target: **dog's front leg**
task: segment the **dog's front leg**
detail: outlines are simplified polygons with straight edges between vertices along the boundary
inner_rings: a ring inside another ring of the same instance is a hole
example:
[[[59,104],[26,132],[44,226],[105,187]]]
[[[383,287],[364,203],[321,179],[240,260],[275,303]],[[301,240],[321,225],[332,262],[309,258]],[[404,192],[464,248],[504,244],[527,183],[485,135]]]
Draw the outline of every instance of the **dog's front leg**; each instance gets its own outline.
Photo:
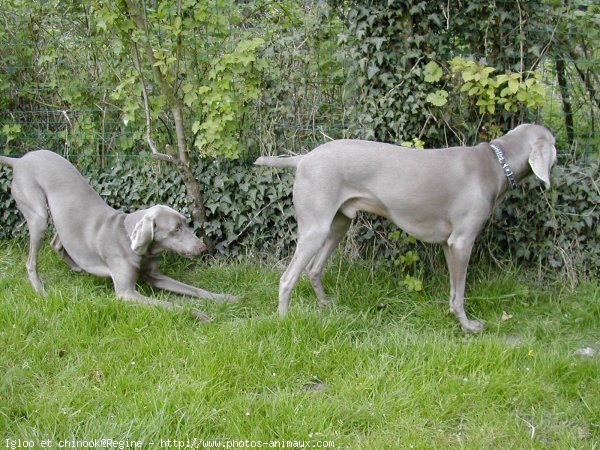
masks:
[[[473,242],[466,242],[456,241],[444,245],[444,251],[447,261],[450,278],[451,289],[450,304],[450,308],[458,320],[464,331],[469,332],[479,332],[484,328],[484,324],[477,320],[472,320],[467,317],[464,307],[464,298],[467,269]]]
[[[158,306],[168,311],[185,312],[186,310],[180,306],[170,302],[162,301],[147,297],[137,292],[135,288],[135,283],[137,280],[137,273],[132,270],[127,270],[114,273],[113,271],[112,277],[117,297],[121,299],[149,306]],[[199,322],[206,322],[211,320],[210,316],[200,311],[192,310],[190,313],[193,318]]]
[[[208,300],[213,300],[219,302],[234,302],[240,299],[234,295],[214,293],[184,283],[164,275],[156,271],[152,272],[143,274],[143,279],[152,287],[180,294]]]
[[[159,269],[159,261],[153,258],[144,260],[140,271],[140,275],[143,281],[155,288],[164,290],[183,295],[209,300],[213,300],[219,302],[230,302],[239,301],[238,297],[227,294],[219,294],[204,290],[194,286],[189,285],[169,277],[161,273]]]

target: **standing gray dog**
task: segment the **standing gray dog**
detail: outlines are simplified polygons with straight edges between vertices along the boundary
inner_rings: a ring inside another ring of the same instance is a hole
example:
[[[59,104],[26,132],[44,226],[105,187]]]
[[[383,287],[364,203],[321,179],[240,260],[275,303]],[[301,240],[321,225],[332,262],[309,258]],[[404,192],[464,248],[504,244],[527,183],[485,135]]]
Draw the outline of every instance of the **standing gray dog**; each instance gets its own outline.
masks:
[[[322,145],[305,155],[289,157],[261,157],[254,163],[258,165],[296,169],[293,197],[298,225],[297,247],[290,265],[281,277],[279,291],[279,312],[282,316],[287,313],[291,291],[305,268],[321,305],[328,306],[321,280],[324,264],[345,234],[359,209],[386,217],[409,234],[425,242],[442,244],[450,275],[450,308],[465,331],[476,332],[483,328],[483,322],[468,319],[464,307],[465,280],[473,243],[497,204],[508,189],[533,172],[549,188],[550,184],[549,173],[556,160],[555,139],[548,129],[540,125],[523,124],[498,139],[472,147],[425,150],[407,149],[388,144],[357,140],[337,140]]]
[[[26,266],[29,278],[36,292],[44,294],[44,288],[37,272],[37,257],[47,225],[49,209],[56,231],[52,246],[74,271],[82,270],[101,277],[112,277],[117,297],[148,305],[157,305],[169,310],[183,309],[173,304],[146,297],[136,291],[136,282],[139,276],[153,287],[199,298],[221,301],[236,300],[232,295],[212,293],[180,282],[160,273],[156,256],[164,250],[170,250],[184,256],[195,256],[207,249],[202,241],[196,237],[186,223],[185,217],[170,207],[159,205],[129,214],[110,208],[72,164],[58,154],[44,150],[29,152],[21,158],[0,157],[0,162],[13,168],[12,194],[27,223],[30,236],[30,248]],[[206,320],[209,316],[194,310],[192,314],[197,320]]]

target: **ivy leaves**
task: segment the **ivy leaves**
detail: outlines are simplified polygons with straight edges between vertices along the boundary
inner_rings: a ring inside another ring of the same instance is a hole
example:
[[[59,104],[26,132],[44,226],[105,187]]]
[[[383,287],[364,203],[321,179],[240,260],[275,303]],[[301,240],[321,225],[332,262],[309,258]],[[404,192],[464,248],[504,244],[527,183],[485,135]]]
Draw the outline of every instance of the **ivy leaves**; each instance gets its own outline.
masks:
[[[547,45],[552,41],[558,24],[552,25],[559,18],[567,23],[572,10],[584,9],[569,4],[556,13],[555,6],[539,0],[528,2],[493,2],[474,0],[463,6],[454,6],[416,0],[402,2],[332,2],[350,7],[346,15],[349,36],[343,41],[350,44],[360,99],[357,107],[360,137],[393,142],[400,142],[414,136],[422,138],[432,147],[437,147],[477,142],[500,130],[507,130],[517,122],[539,115],[552,108],[539,72],[534,69],[543,69],[548,80],[548,64],[542,64],[544,55],[556,47]],[[591,80],[591,76],[584,73],[585,68],[577,66],[579,75],[585,80]]]
[[[401,142],[415,136],[422,136],[423,124],[426,120],[428,103],[426,99],[432,87],[422,81],[423,69],[431,83],[437,81],[440,74],[434,65],[423,68],[424,62],[448,51],[449,47],[445,34],[443,13],[435,2],[410,0],[405,2],[367,2],[350,9],[347,15],[348,35],[345,41],[349,43],[354,64],[352,80],[356,85],[360,97],[357,108],[359,128],[354,131],[358,137],[390,142]],[[430,142],[429,135],[433,130],[429,127],[425,132],[426,141]],[[437,103],[443,104],[442,100],[429,98]]]

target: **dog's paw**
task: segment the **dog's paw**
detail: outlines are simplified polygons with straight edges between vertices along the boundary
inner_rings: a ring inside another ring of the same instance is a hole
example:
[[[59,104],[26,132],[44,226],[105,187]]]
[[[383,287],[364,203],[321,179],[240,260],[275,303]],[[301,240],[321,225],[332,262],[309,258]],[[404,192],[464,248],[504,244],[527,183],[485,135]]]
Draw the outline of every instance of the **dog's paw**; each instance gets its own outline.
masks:
[[[204,323],[212,321],[212,317],[205,313],[201,311],[197,310],[193,310],[189,313],[195,321],[200,323]]]
[[[327,299],[321,299],[320,301],[319,299],[318,305],[321,310],[326,310],[331,308],[331,302]]]
[[[468,320],[468,318],[465,322],[461,322],[462,329],[466,332],[475,333],[480,332],[484,329],[485,325],[483,322],[476,320]]]
[[[224,294],[223,301],[228,303],[232,303],[239,302],[241,299],[241,297],[233,295],[228,294]]]

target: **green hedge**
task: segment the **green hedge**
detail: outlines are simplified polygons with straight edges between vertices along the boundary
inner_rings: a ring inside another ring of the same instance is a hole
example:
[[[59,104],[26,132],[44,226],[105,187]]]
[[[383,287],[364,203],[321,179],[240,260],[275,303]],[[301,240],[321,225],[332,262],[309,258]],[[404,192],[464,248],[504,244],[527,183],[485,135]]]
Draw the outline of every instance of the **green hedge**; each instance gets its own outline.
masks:
[[[552,175],[553,188],[546,193],[534,177],[530,178],[504,200],[477,241],[476,252],[499,259],[511,259],[521,264],[534,265],[553,270],[563,270],[598,275],[600,268],[600,226],[598,221],[600,200],[599,164],[595,162],[586,166],[573,165],[555,168]],[[205,190],[209,221],[207,231],[214,238],[218,253],[232,258],[267,252],[278,257],[288,256],[295,244],[295,222],[291,197],[293,174],[289,171],[260,168],[234,161],[210,161],[198,163],[198,176]],[[131,211],[159,203],[171,205],[189,216],[183,184],[178,175],[170,166],[147,159],[114,157],[110,167],[102,168],[88,161],[76,161],[93,186],[111,206],[126,211]],[[367,220],[369,226],[358,229],[352,235],[354,248],[376,250],[385,261],[392,262],[407,250],[391,243],[387,237],[394,227],[384,220],[362,216],[361,221]],[[2,167],[0,171],[0,240],[25,235],[24,221],[10,196],[10,170]]]

